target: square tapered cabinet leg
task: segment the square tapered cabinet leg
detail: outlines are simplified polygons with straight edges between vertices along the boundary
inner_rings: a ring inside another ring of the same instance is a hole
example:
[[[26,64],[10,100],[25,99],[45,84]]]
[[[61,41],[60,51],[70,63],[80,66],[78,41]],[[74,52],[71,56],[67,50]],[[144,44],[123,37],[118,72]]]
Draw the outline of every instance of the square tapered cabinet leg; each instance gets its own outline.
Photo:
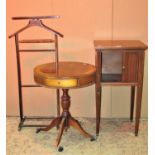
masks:
[[[96,136],[99,136],[100,124],[101,110],[101,87],[96,86]]]
[[[131,86],[131,96],[130,109],[130,120],[132,123],[133,120],[134,108],[135,94],[135,86]]]
[[[137,95],[136,108],[136,112],[135,125],[135,136],[138,136],[139,126],[140,117],[141,111],[141,105],[142,91],[142,87],[138,87],[137,90]]]

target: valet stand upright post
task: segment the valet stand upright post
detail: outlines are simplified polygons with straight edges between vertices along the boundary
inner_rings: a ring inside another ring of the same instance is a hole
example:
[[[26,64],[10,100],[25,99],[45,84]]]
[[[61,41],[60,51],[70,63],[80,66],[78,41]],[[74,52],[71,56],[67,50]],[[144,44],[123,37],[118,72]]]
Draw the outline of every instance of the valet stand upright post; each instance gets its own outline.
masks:
[[[28,117],[24,115],[23,102],[23,96],[22,89],[25,88],[34,88],[41,87],[40,85],[28,84],[26,85],[22,84],[21,73],[21,66],[20,53],[27,52],[55,52],[55,61],[58,62],[58,37],[62,37],[64,36],[60,33],[45,25],[42,21],[42,19],[50,19],[59,18],[59,16],[34,16],[30,17],[12,17],[13,20],[29,20],[28,24],[24,27],[20,29],[8,37],[10,38],[15,37],[16,54],[17,64],[18,83],[18,87],[19,103],[19,107],[20,121],[18,129],[19,132],[22,128],[23,127],[45,127],[48,125],[34,124],[29,125],[23,123],[27,120],[42,119],[50,119],[54,117],[36,116]],[[19,34],[25,30],[31,27],[33,27],[36,26],[42,28],[46,30],[50,33],[54,35],[53,39],[35,39],[23,40],[19,40]],[[54,43],[54,49],[20,49],[20,44],[23,43],[21,44],[26,43]],[[59,89],[56,90],[57,100],[57,116],[60,116],[60,96]]]

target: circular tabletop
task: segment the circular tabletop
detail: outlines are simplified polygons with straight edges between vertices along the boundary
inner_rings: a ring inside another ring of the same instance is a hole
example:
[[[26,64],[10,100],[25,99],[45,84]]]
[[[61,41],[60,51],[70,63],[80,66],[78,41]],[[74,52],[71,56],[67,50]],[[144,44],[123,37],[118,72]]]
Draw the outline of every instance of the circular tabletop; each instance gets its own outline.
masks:
[[[96,71],[96,67],[90,64],[78,62],[59,62],[58,68],[58,72],[56,72],[55,65],[54,61],[53,63],[49,63],[40,65],[35,67],[34,70],[34,78],[35,82],[41,85],[46,87],[57,88],[69,88],[84,87],[92,84],[95,83]]]

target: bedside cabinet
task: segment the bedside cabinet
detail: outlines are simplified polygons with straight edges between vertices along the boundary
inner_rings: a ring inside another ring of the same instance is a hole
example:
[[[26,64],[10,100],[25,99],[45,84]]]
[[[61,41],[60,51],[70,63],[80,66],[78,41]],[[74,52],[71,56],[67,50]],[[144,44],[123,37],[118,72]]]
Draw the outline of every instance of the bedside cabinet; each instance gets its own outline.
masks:
[[[100,121],[101,107],[101,87],[104,86],[130,86],[131,88],[131,95],[130,116],[130,120],[133,121],[134,104],[135,92],[135,87],[137,87],[136,100],[136,108],[135,129],[135,135],[138,136],[139,122],[141,110],[141,102],[142,96],[143,78],[144,67],[145,49],[146,51],[147,47],[145,44],[140,41],[136,40],[95,40],[94,43],[96,54],[95,58],[95,62],[97,70],[96,77],[96,133],[98,136],[99,132]]]

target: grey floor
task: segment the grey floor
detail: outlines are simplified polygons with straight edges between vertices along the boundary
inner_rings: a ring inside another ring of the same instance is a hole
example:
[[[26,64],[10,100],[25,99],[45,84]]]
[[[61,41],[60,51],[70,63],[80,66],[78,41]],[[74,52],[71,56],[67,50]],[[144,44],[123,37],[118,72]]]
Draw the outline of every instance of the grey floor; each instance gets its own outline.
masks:
[[[66,132],[63,135],[60,145],[64,147],[64,151],[60,153],[54,145],[55,140],[57,136],[57,132],[56,127],[48,132],[40,132],[39,134],[35,134],[36,128],[24,128],[19,133],[18,129],[19,117],[7,117],[7,155],[56,155],[60,154],[67,155],[147,155],[148,147],[148,135],[147,121],[145,120],[141,121],[140,125],[139,136],[137,137],[134,136],[134,123],[132,123],[127,119],[101,119],[101,125],[100,134],[96,141],[92,142],[88,139],[81,136],[75,129],[71,128]],[[95,119],[91,118],[77,118],[80,122],[84,129],[91,134],[95,135]],[[50,121],[45,120],[41,122],[43,124],[49,124]],[[35,123],[40,123],[40,120],[35,122],[29,121],[30,122],[25,122],[30,124]]]

